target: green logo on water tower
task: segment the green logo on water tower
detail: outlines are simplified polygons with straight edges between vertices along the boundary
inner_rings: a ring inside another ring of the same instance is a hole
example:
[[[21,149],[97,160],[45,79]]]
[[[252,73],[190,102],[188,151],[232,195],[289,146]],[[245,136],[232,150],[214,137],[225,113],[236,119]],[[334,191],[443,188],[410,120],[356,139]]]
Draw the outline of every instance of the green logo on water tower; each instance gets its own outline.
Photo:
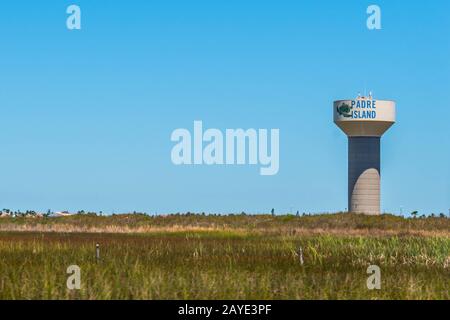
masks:
[[[337,112],[338,112],[340,116],[347,117],[347,118],[352,117],[352,107],[346,103],[345,102],[341,104],[337,107]]]

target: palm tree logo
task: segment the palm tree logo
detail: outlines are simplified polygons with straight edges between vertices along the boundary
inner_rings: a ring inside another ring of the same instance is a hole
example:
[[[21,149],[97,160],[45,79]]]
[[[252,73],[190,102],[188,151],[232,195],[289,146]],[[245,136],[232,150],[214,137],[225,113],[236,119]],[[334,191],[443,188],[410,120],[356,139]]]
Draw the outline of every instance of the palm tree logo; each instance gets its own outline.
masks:
[[[337,111],[339,114],[340,115],[344,117],[352,117],[352,107],[346,103],[344,102],[337,107]]]

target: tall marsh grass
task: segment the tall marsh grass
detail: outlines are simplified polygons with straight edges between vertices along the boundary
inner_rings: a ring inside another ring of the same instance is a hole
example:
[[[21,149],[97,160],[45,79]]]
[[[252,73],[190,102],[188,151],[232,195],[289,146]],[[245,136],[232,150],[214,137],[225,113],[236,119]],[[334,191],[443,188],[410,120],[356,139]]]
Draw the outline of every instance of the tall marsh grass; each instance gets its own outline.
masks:
[[[118,233],[0,232],[0,299],[330,299],[450,299],[450,237],[399,236],[309,235],[282,232],[269,234],[254,233],[251,228],[247,231],[237,232],[233,229],[210,230],[162,231],[134,234]],[[370,291],[366,286],[366,269],[371,263],[381,267],[382,289]],[[66,288],[66,268],[73,263],[81,267],[81,290],[70,290]],[[100,243],[101,261],[97,263],[95,257],[95,243]],[[298,250],[301,246],[305,264],[299,265]]]

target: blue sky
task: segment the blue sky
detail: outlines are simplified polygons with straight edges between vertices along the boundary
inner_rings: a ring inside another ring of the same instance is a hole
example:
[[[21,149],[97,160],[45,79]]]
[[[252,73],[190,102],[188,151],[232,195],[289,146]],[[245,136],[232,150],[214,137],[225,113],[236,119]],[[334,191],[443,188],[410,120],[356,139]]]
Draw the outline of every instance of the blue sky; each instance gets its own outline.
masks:
[[[396,213],[417,210],[421,213],[449,212],[450,203],[450,3],[444,0],[421,3],[413,1],[156,1],[18,1],[3,3],[0,12],[0,108],[2,124],[0,164],[1,170],[0,207],[27,210],[92,210],[108,212],[143,211],[152,213],[196,211],[215,212],[268,212],[272,207],[278,212],[334,212],[347,207],[347,139],[332,122],[332,100],[355,97],[358,91],[372,90],[376,98],[397,100],[397,123],[382,138],[382,210]],[[172,130],[179,128],[192,129],[194,120],[202,120],[205,128],[280,128],[280,172],[274,176],[259,176],[259,166],[174,166],[170,158]],[[82,31],[69,31],[66,27],[66,8],[71,4],[80,5],[82,12]],[[382,12],[382,30],[371,31],[366,28],[366,7],[371,4],[380,5]]]

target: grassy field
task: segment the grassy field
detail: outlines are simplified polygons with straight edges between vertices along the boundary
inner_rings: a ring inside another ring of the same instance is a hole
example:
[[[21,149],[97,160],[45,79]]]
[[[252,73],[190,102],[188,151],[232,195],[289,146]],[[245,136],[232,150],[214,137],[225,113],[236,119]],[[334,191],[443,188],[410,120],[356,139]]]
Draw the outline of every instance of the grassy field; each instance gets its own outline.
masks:
[[[84,215],[61,218],[0,218],[0,299],[450,299],[450,218],[405,219],[389,215],[370,217],[348,214],[336,214],[300,217],[290,216],[204,216],[200,215],[155,217],[140,215],[119,215],[107,217]],[[368,290],[366,285],[368,265],[377,264],[381,269],[382,290]],[[70,290],[66,288],[67,267],[74,264],[81,268],[81,290]],[[100,243],[100,261],[96,261],[95,244]],[[302,248],[304,264],[300,263],[299,248]]]

